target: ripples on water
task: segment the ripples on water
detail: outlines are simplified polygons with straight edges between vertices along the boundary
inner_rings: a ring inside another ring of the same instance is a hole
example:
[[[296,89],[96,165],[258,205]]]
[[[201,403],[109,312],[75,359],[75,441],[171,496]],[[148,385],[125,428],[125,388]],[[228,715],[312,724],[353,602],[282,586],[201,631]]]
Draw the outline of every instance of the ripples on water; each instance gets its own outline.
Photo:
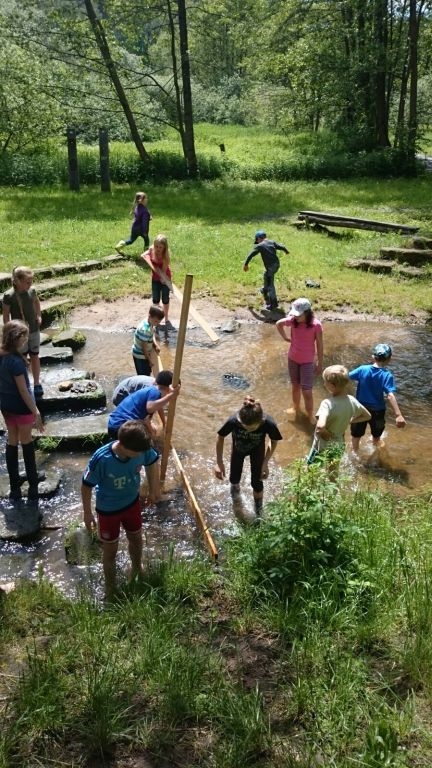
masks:
[[[264,409],[276,419],[284,439],[276,451],[269,480],[265,484],[265,500],[276,497],[284,484],[284,470],[293,460],[306,456],[312,439],[307,423],[292,423],[285,412],[291,401],[286,369],[287,348],[271,324],[244,324],[236,334],[222,335],[220,343],[213,347],[199,331],[188,332],[182,367],[182,391],[177,403],[173,441],[211,532],[219,543],[237,530],[240,524],[254,519],[252,492],[249,485],[249,467],[246,461],[242,487],[242,501],[233,507],[228,481],[220,482],[213,477],[216,432],[228,415],[240,408],[245,393],[252,393],[261,400]],[[429,351],[430,333],[423,328],[361,322],[355,323],[326,322],[324,326],[325,364],[341,363],[350,368],[369,361],[371,348],[380,341],[390,342],[394,352],[391,366],[398,386],[398,400],[407,422],[405,430],[395,430],[393,413],[388,409],[385,448],[378,453],[372,450],[368,431],[362,442],[361,464],[354,466],[347,455],[345,469],[356,483],[403,493],[412,492],[429,482],[430,427],[432,412],[432,363]],[[39,539],[30,545],[0,541],[0,579],[9,581],[17,577],[36,578],[40,572],[67,594],[89,587],[96,598],[102,594],[101,564],[84,567],[66,565],[64,543],[65,529],[70,522],[81,518],[80,486],[82,473],[90,454],[56,453],[46,463],[65,470],[60,492],[52,499],[39,501],[46,523],[62,526],[59,530],[43,531]],[[143,515],[145,552],[148,557],[164,557],[173,548],[184,557],[191,557],[203,544],[188,510],[180,481],[171,462],[165,484],[167,492],[162,505],[146,508]],[[122,377],[134,374],[130,351],[132,333],[117,333],[86,330],[87,344],[74,358],[74,366],[92,371],[105,388],[109,401],[113,388]],[[175,349],[172,341],[165,344],[161,339],[163,367],[173,369]],[[235,375],[250,385],[242,390],[227,385],[227,373]],[[316,406],[326,394],[321,382],[317,380],[314,392]],[[128,559],[123,537],[118,560],[120,567],[126,567]],[[227,471],[229,466],[230,438],[225,443],[225,460]]]

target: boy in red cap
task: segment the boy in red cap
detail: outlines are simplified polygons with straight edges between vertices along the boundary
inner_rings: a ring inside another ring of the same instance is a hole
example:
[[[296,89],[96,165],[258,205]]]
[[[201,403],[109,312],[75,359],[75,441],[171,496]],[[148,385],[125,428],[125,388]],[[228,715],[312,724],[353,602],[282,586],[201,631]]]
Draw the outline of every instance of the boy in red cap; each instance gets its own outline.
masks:
[[[278,308],[278,302],[274,282],[274,277],[280,266],[280,262],[276,252],[279,250],[287,254],[289,253],[288,249],[283,245],[273,240],[268,239],[264,230],[258,230],[255,234],[254,242],[255,246],[247,257],[243,267],[243,271],[247,272],[249,268],[249,263],[254,256],[260,254],[265,268],[263,275],[263,287],[261,291],[266,302],[266,309],[271,310]]]

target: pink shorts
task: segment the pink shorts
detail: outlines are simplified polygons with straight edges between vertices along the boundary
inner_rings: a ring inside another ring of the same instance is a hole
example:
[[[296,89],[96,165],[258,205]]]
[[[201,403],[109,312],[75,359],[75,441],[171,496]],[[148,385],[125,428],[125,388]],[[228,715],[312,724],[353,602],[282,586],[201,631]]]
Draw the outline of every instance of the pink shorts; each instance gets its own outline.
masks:
[[[6,412],[2,412],[3,417],[7,427],[18,427],[35,423],[35,416],[32,414],[15,414]]]
[[[312,390],[313,386],[314,374],[315,367],[313,362],[300,364],[288,358],[288,370],[291,383],[296,385],[300,385],[302,390]]]
[[[98,523],[98,531],[99,537],[102,542],[116,542],[119,538],[121,525],[126,533],[134,534],[141,531],[141,511],[139,497],[135,502],[130,506],[118,513],[112,514],[104,514],[97,511]]]

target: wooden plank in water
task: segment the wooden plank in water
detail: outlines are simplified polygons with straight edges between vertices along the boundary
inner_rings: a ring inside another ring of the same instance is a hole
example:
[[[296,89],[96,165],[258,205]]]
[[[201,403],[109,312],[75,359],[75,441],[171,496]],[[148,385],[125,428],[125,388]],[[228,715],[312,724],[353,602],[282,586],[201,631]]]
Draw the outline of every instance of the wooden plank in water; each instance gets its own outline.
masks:
[[[149,265],[151,269],[157,273],[161,281],[168,286],[177,300],[182,303],[183,299],[183,295],[179,288],[173,283],[169,279],[164,273],[152,264],[149,254],[147,252],[142,254],[143,260]],[[220,338],[194,306],[190,303],[189,308],[189,313],[205,332],[214,343],[219,342]]]
[[[374,220],[362,219],[355,217],[348,217],[337,214],[331,214],[322,212],[302,210],[298,214],[298,218],[302,221],[312,224],[318,224],[339,227],[364,229],[383,232],[392,231],[399,232],[405,234],[414,234],[420,228],[404,224],[398,224]]]
[[[217,561],[218,557],[218,551],[207,525],[186,474],[176,451],[174,447],[171,448],[175,463],[180,474],[186,491],[188,495],[189,501],[197,523],[203,535],[206,546],[214,560]]]

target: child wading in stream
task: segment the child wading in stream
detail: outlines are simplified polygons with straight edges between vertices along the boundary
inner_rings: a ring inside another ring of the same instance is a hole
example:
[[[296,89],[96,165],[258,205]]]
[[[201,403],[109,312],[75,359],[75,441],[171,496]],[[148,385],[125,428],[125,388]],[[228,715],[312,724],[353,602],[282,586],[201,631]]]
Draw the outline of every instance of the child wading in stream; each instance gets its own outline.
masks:
[[[10,482],[10,499],[15,501],[22,498],[21,485],[23,481],[19,474],[18,447],[21,442],[28,487],[28,500],[38,499],[38,482],[43,479],[37,473],[34,444],[32,438],[32,430],[34,426],[42,432],[43,426],[41,417],[31,390],[27,368],[27,363],[22,352],[28,345],[29,330],[27,325],[19,320],[13,320],[5,323],[2,332],[2,341],[0,349],[0,394],[1,410],[7,429],[6,464]]]
[[[250,456],[251,474],[251,482],[257,515],[261,513],[263,501],[263,480],[267,478],[269,473],[268,463],[282,437],[276,423],[271,416],[264,414],[260,402],[253,397],[247,396],[237,413],[229,417],[219,430],[216,445],[216,457],[215,476],[219,479],[224,479],[226,475],[223,459],[224,440],[227,435],[232,434],[232,446],[229,478],[231,485],[231,492],[234,496],[239,493],[244,461],[246,456]],[[270,438],[270,444],[266,447],[266,436]]]

